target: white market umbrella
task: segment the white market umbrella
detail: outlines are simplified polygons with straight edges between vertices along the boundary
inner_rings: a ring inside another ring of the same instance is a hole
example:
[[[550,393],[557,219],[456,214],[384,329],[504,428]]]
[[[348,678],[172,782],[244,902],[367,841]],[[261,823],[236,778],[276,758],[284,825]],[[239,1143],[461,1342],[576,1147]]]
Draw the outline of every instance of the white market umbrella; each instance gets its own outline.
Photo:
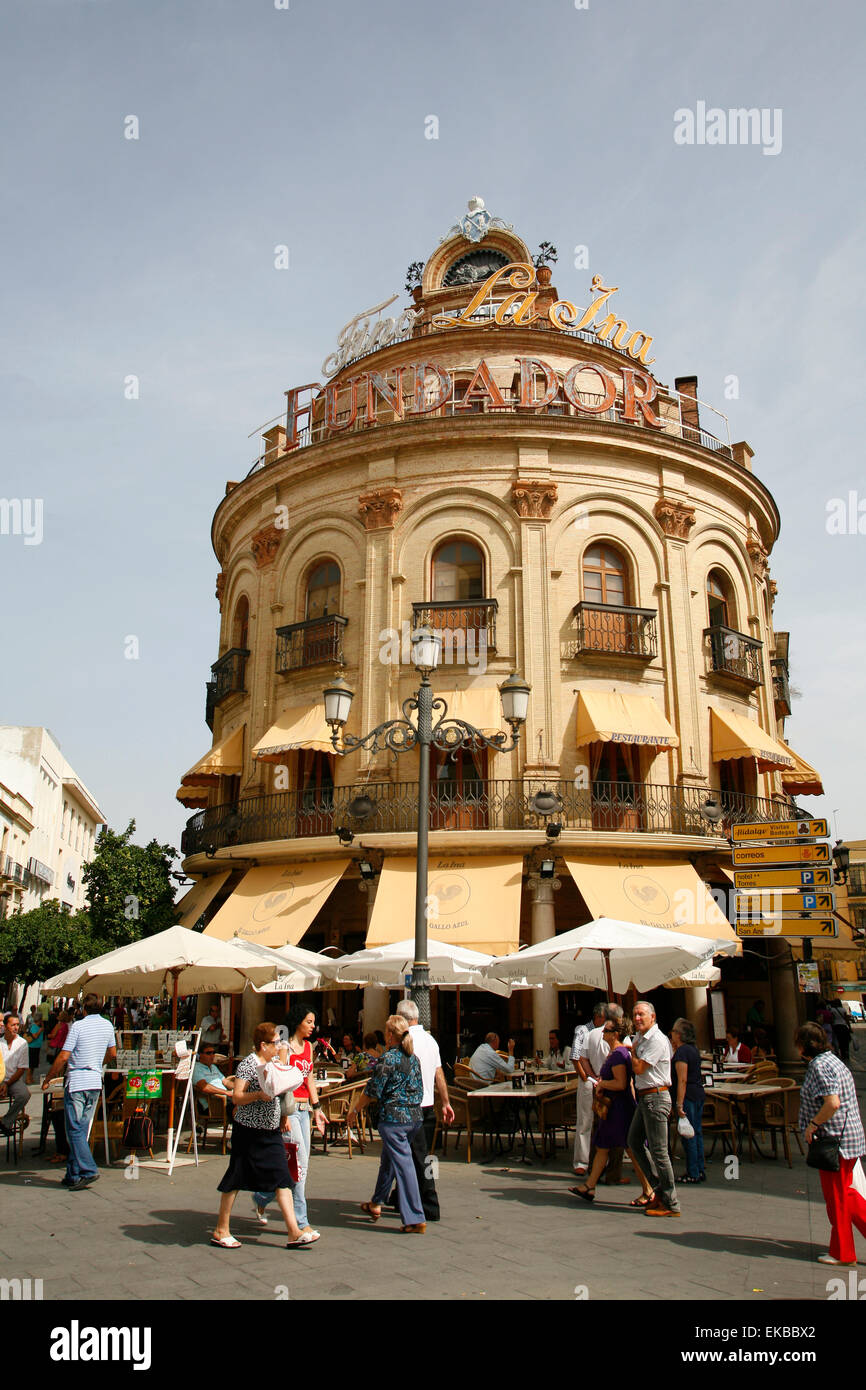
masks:
[[[520,983],[519,977],[506,981],[484,975],[483,970],[494,962],[494,957],[447,942],[430,938],[427,953],[430,970],[430,984],[440,987],[477,987],[508,998],[515,984]],[[337,968],[336,980],[363,984],[378,984],[396,988],[404,987],[406,976],[411,974],[415,957],[414,937],[362,950],[334,961]]]
[[[738,944],[735,940],[705,938],[603,917],[568,932],[555,936],[512,955],[498,958],[484,970],[485,974],[506,981],[521,976],[532,982],[548,982],[571,986],[581,985],[622,995],[633,984],[638,991],[646,991],[664,984],[710,961],[717,953],[734,954]]]
[[[296,946],[286,945],[275,949],[254,942],[243,942],[246,946],[260,954],[263,959],[274,960],[279,972],[274,979],[265,984],[253,985],[254,991],[261,993],[285,993],[310,990],[340,988],[335,978],[339,960]]]

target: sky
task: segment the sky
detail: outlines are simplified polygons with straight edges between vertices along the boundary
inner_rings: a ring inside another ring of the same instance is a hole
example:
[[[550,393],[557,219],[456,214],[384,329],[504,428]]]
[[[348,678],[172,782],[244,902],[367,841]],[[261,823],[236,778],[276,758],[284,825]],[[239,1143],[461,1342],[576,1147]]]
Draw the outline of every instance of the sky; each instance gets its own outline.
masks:
[[[440,1],[436,6],[332,0],[119,0],[1,0],[0,5],[0,190],[4,273],[0,293],[0,497],[42,500],[42,538],[0,534],[0,583],[6,627],[0,663],[0,722],[48,726],[116,829],[135,817],[138,836],[177,845],[188,813],[174,799],[180,776],[210,745],[203,699],[220,632],[209,524],[228,479],[242,479],[258,451],[251,431],[280,412],[286,387],[316,378],[341,326],[354,314],[400,290],[410,261],[425,260],[477,193],[533,247],[546,238],[560,249],[553,279],[563,297],[586,304],[591,273],[622,287],[617,303],[630,322],[652,332],[659,379],[698,375],[700,397],[729,414],[732,440],[746,439],[783,518],[770,566],[779,587],[774,626],[791,632],[791,681],[800,692],[786,730],[793,747],[822,772],[827,795],[804,803],[847,840],[866,836],[860,801],[863,761],[866,492],[861,431],[864,253],[861,111],[866,21],[859,3],[768,0],[697,6],[690,0]],[[677,143],[698,106],[766,111],[763,143]],[[588,247],[589,269],[574,268],[576,246]],[[289,269],[275,268],[275,247],[288,246]]]

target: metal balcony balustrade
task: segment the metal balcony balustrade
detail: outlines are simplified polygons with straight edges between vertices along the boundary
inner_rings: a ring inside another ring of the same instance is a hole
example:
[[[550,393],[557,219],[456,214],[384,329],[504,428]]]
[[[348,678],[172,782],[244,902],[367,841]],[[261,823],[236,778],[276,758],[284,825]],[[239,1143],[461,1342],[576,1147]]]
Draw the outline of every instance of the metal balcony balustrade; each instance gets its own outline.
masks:
[[[27,875],[27,871],[24,865],[15,861],[8,855],[5,860],[5,865],[3,871],[3,877],[12,882],[22,886],[24,885]]]
[[[230,694],[243,691],[245,687],[245,666],[250,653],[249,649],[237,648],[228,650],[211,668],[211,680],[206,683],[206,722],[212,730],[214,712],[219,703]]]
[[[714,673],[733,677],[753,687],[763,684],[762,665],[762,642],[722,625],[717,625],[704,630],[704,637],[709,639],[710,670]]]
[[[577,634],[566,642],[566,654],[571,657],[596,654],[634,657],[649,661],[658,655],[657,622],[657,610],[580,601],[572,610]]]
[[[771,660],[774,701],[776,714],[789,716],[791,712],[791,696],[787,661],[777,657]]]
[[[485,598],[477,600],[457,601],[438,601],[412,604],[412,629],[427,626],[443,634],[442,664],[464,664],[468,657],[475,661],[479,650],[496,651],[496,619],[498,608],[498,600]]]
[[[544,787],[562,798],[562,812],[555,817],[567,830],[628,831],[699,836],[726,835],[730,824],[777,819],[787,808],[770,800],[737,793],[709,791],[705,788],[597,781],[588,789],[576,789],[572,780],[517,779],[513,780],[465,780],[461,787],[432,788],[429,812],[430,830],[536,830],[543,837],[545,823],[530,807],[530,798]],[[190,817],[180,843],[185,856],[242,844],[334,834],[337,826],[348,825],[359,835],[414,832],[417,826],[418,783],[366,783],[336,787],[325,792],[301,791],[273,793],[203,810]],[[701,816],[701,806],[710,794],[721,802],[725,818],[714,826]],[[373,802],[373,811],[363,823],[353,820],[349,808],[354,798],[363,795]]]
[[[276,673],[281,674],[325,663],[343,663],[343,631],[348,622],[347,618],[334,614],[276,628]]]

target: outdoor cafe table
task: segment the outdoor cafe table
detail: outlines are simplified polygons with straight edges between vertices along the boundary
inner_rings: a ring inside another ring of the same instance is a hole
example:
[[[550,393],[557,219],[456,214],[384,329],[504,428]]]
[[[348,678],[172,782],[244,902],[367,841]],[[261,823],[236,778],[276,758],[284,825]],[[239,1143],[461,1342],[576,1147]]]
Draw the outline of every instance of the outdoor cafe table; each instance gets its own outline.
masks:
[[[506,1104],[504,1108],[511,1113],[513,1124],[511,1129],[512,1145],[519,1126],[523,1140],[520,1161],[524,1163],[533,1162],[527,1156],[527,1142],[531,1141],[534,1153],[538,1158],[538,1151],[531,1125],[531,1109],[536,1108],[538,1099],[559,1090],[560,1086],[554,1083],[539,1083],[515,1089],[508,1083],[497,1082],[467,1093],[469,1101],[502,1099]],[[497,1138],[502,1152],[501,1129],[497,1128]]]
[[[760,1157],[770,1157],[763,1153],[753,1136],[748,1120],[747,1110],[741,1108],[741,1103],[782,1094],[787,1090],[799,1095],[799,1087],[784,1087],[772,1084],[752,1084],[732,1080],[715,1083],[706,1093],[710,1098],[716,1094],[732,1102],[736,1114],[741,1148],[743,1133],[747,1130],[750,1152],[750,1160],[753,1161],[752,1150],[753,1144]]]

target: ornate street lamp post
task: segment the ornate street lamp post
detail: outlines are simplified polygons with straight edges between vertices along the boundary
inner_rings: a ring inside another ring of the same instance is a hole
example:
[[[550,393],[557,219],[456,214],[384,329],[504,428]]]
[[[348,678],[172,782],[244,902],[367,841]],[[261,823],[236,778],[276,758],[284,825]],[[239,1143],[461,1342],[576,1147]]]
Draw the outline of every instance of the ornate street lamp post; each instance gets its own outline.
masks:
[[[355,693],[339,674],[324,690],[325,718],[331,728],[334,750],[341,755],[363,747],[374,753],[385,748],[396,754],[419,748],[419,777],[415,911],[415,959],[413,965],[411,989],[423,1027],[430,1028],[429,969],[427,958],[427,894],[430,776],[430,749],[432,745],[455,756],[460,747],[508,752],[518,745],[520,728],[526,719],[530,686],[514,673],[499,687],[504,717],[512,731],[511,741],[505,731],[489,736],[464,720],[448,716],[446,701],[434,695],[428,678],[439,662],[442,646],[442,634],[425,626],[412,632],[413,663],[422,680],[415,695],[402,702],[403,718],[385,721],[360,739],[343,733]]]

